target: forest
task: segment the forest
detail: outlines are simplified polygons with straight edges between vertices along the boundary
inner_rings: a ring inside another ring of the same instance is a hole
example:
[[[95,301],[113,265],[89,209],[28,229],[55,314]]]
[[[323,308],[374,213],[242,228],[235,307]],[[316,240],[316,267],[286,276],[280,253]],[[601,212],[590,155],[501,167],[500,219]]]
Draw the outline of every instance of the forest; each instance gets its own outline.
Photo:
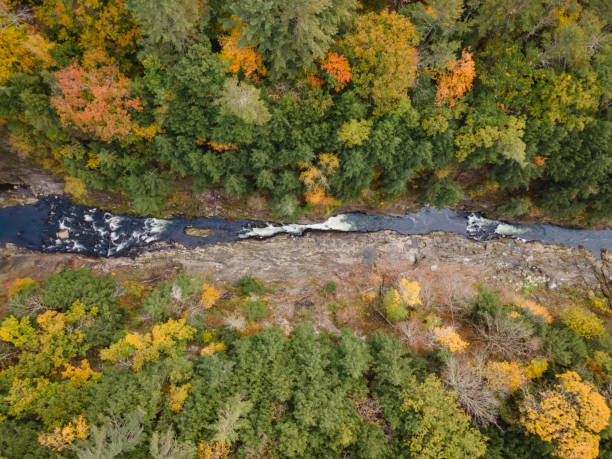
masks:
[[[336,284],[323,285],[323,293],[339,317],[346,308],[383,318],[389,327],[368,334],[344,328],[336,333],[326,333],[307,321],[270,326],[270,300],[275,288],[248,276],[232,284],[214,282],[198,275],[180,273],[157,282],[99,274],[83,268],[60,271],[40,281],[22,277],[5,284],[6,314],[0,325],[0,450],[3,458],[132,458],[177,459],[241,457],[466,458],[610,458],[612,453],[612,429],[609,422],[612,368],[612,340],[601,319],[589,309],[611,314],[605,299],[592,298],[589,304],[577,304],[560,313],[531,299],[532,287],[508,299],[482,285],[471,295],[435,306],[417,281],[400,278],[387,283],[379,292],[356,292],[354,306],[335,298]]]
[[[39,253],[11,244],[0,247],[0,459],[455,458],[520,459],[525,458],[612,459],[612,247],[599,253],[514,239],[474,242],[449,233],[401,234],[375,230],[367,233],[331,232],[255,240],[188,247],[160,240],[126,257],[94,258],[76,253]],[[238,215],[213,214],[224,218],[291,221],[331,213],[351,204],[400,202],[463,209],[465,201],[488,200],[499,215],[609,228],[612,213],[612,2],[608,0],[0,0],[0,155],[59,179],[61,189],[76,203],[114,212],[166,217],[186,212],[189,202],[208,192],[242,202]],[[63,217],[49,237],[75,233]],[[127,208],[106,208],[91,197],[100,195]],[[260,219],[248,200],[259,202],[268,214]],[[6,222],[18,206],[8,205]]]
[[[261,196],[278,218],[294,218],[311,209],[329,209],[352,200],[386,201],[405,195],[436,206],[454,205],[465,196],[501,196],[499,210],[507,215],[542,214],[576,216],[588,223],[612,216],[612,131],[609,109],[612,98],[612,10],[608,0],[389,0],[233,0],[0,0],[0,124],[11,149],[65,177],[66,191],[77,198],[92,190],[106,190],[128,198],[133,213],[153,214],[172,201],[214,186],[230,196]]]

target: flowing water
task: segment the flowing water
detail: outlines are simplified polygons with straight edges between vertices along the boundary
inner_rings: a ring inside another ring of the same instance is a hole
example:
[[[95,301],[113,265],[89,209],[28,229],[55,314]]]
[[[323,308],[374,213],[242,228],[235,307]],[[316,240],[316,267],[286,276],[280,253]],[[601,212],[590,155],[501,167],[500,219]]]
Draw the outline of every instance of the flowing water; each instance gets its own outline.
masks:
[[[304,225],[294,224],[283,225],[249,220],[232,221],[217,217],[196,218],[176,217],[169,219],[141,218],[128,215],[116,215],[94,208],[74,205],[61,196],[48,196],[40,199],[37,204],[9,207],[0,210],[0,244],[10,243],[33,250],[45,252],[71,252],[103,257],[132,255],[155,242],[174,242],[188,247],[253,238],[266,238],[281,234],[300,236],[306,231],[372,232],[383,230],[391,230],[403,234],[426,234],[436,230],[463,235],[471,239],[483,241],[501,237],[507,237],[550,244],[555,243],[573,247],[583,246],[599,257],[601,248],[612,249],[612,230],[590,230],[567,228],[547,224],[521,225],[487,219],[478,214],[446,209],[440,210],[428,207],[401,217],[371,216],[359,213],[343,214],[331,217],[321,223]],[[186,228],[208,229],[208,235],[203,237],[191,236],[185,233]]]

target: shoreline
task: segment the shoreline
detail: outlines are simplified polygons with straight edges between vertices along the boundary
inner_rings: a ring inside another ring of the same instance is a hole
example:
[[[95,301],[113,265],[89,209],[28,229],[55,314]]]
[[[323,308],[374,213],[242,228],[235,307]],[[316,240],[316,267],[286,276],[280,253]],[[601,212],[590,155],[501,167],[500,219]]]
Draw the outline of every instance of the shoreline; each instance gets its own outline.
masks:
[[[276,217],[267,205],[266,198],[259,196],[252,196],[245,198],[228,197],[222,189],[211,188],[199,193],[177,192],[162,211],[149,216],[157,218],[188,217],[222,217],[231,221],[245,219],[284,224],[288,223],[309,224],[317,223],[330,217],[347,213],[361,213],[372,216],[400,217],[428,206],[428,205],[416,202],[416,196],[404,195],[382,203],[371,200],[350,201],[332,209],[328,212],[322,209],[307,212],[294,221]],[[117,214],[139,216],[131,211],[128,199],[120,193],[92,190],[83,198],[77,199],[64,191],[63,178],[4,150],[0,158],[0,208],[17,205],[35,204],[39,197],[52,194],[64,196],[73,203],[97,208]],[[595,230],[612,229],[612,221],[603,219],[595,224],[587,225],[578,216],[570,217],[555,217],[541,213],[521,216],[512,216],[494,211],[499,203],[493,198],[468,198],[448,209],[479,214],[488,219],[499,220],[506,223],[527,225],[536,224],[550,224],[567,228]]]

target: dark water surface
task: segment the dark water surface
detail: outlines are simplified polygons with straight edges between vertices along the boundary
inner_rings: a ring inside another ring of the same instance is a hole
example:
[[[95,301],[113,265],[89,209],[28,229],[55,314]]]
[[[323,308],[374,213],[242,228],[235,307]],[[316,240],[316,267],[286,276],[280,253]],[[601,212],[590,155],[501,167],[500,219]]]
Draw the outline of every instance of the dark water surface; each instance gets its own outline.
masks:
[[[583,246],[599,257],[601,248],[612,249],[612,230],[590,230],[567,228],[546,224],[518,225],[487,219],[478,214],[445,209],[441,210],[425,207],[418,211],[401,217],[371,216],[359,213],[343,214],[332,217],[321,223],[306,225],[291,224],[283,225],[247,220],[230,221],[219,217],[194,218],[176,217],[169,219],[143,218],[126,215],[116,215],[94,208],[74,205],[61,196],[48,196],[40,199],[37,204],[9,207],[0,210],[0,244],[10,243],[33,250],[44,252],[71,252],[104,257],[136,254],[145,247],[155,242],[173,242],[192,247],[220,242],[236,241],[247,238],[265,238],[280,234],[302,235],[306,231],[332,231],[371,232],[383,230],[392,230],[402,234],[425,234],[435,231],[441,231],[460,234],[472,239],[482,241],[502,237],[510,237],[523,240],[562,244],[571,247]],[[210,235],[204,237],[190,236],[184,233],[187,226],[209,230]],[[68,239],[59,238],[57,234],[68,231]]]

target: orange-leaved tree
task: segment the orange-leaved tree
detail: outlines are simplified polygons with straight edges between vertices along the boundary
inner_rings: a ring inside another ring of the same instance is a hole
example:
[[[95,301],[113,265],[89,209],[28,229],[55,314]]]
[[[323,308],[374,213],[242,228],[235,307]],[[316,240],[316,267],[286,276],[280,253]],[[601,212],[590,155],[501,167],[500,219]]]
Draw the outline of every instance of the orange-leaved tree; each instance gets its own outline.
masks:
[[[321,62],[321,67],[329,77],[328,82],[335,90],[337,92],[344,88],[351,79],[351,68],[348,59],[344,56],[334,52],[329,52],[325,60]]]
[[[241,31],[245,26],[243,22],[238,22],[238,25],[231,30],[230,34],[219,38],[222,49],[220,56],[221,60],[228,63],[228,71],[232,73],[236,74],[242,71],[245,77],[256,81],[261,77],[266,76],[266,69],[263,63],[262,57],[257,51],[255,47],[249,46],[241,46],[240,41],[243,37]]]
[[[85,133],[96,137],[104,141],[111,141],[115,139],[124,139],[138,131],[138,125],[131,120],[130,112],[143,110],[139,98],[130,96],[129,79],[120,72],[115,65],[109,62],[81,66],[76,61],[55,73],[56,80],[51,101],[52,106],[57,110],[62,125],[75,128]]]
[[[464,50],[460,59],[448,63],[445,71],[436,76],[437,88],[435,99],[435,105],[440,106],[447,104],[452,108],[462,96],[467,92],[471,90],[475,74],[475,65],[472,57],[472,53]]]

